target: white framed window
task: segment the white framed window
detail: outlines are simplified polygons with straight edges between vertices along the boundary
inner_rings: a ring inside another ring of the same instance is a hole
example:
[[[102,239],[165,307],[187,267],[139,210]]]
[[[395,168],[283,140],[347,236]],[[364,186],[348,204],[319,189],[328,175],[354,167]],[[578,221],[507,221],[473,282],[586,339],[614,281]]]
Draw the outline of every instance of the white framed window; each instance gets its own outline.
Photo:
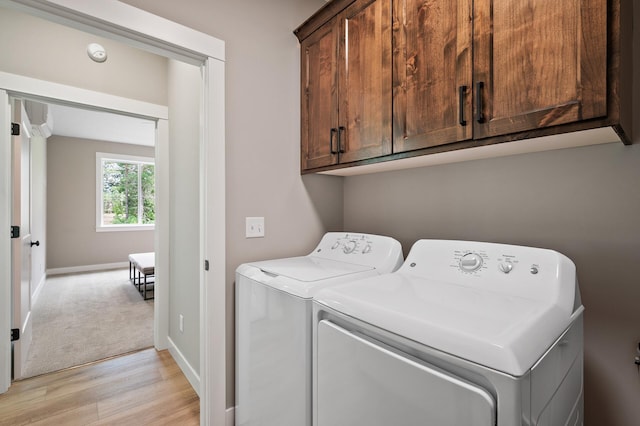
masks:
[[[154,159],[149,157],[141,157],[117,154],[96,152],[96,232],[111,231],[153,230],[155,221],[155,170]]]

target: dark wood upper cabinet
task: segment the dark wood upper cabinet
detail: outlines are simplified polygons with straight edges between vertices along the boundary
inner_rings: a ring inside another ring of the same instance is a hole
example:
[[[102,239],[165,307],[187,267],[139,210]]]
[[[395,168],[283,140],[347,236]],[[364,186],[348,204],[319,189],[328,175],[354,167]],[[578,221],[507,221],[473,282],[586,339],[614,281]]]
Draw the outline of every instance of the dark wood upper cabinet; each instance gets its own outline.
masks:
[[[301,88],[302,92],[301,119],[301,166],[303,170],[316,168],[338,163],[337,151],[338,103],[337,71],[338,63],[337,57],[338,29],[337,18],[321,27],[301,43]]]
[[[301,117],[301,166],[305,170],[340,163],[345,163],[391,154],[391,110],[392,106],[391,87],[391,0],[357,0],[301,41],[301,84],[302,94]]]
[[[632,43],[633,0],[332,0],[294,32],[302,44],[302,172],[321,171],[513,141],[608,127],[625,143],[631,143],[633,81],[640,82],[633,70],[633,52],[639,48]]]
[[[356,2],[346,9],[341,16],[340,22],[342,38],[340,42],[339,59],[341,65],[339,69],[339,115],[340,163],[349,162],[382,156],[391,153],[392,141],[391,113],[392,107],[391,70],[391,0],[365,0]]]
[[[472,0],[393,0],[393,113],[394,153],[435,146],[471,139],[473,130],[472,117]]]
[[[474,96],[475,101],[474,120],[474,138],[478,139],[607,116],[607,0],[474,0]]]

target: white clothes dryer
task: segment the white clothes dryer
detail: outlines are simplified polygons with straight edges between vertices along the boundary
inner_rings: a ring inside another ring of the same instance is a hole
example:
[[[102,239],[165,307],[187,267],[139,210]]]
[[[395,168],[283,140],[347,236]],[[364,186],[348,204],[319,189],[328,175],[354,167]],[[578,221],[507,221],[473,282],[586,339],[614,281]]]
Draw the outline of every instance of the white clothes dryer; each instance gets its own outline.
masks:
[[[350,233],[327,233],[313,251],[307,256],[248,263],[237,268],[236,277],[236,426],[305,426],[311,424],[311,364],[312,298],[320,289],[349,281],[391,272],[401,266],[403,257],[400,243],[392,238],[374,235]]]
[[[583,313],[574,264],[565,256],[554,251],[527,247],[463,241],[421,240],[414,244],[402,267],[395,273],[365,279],[325,289],[316,295],[313,314],[314,426],[408,426],[423,425],[454,426],[577,425],[583,423]]]

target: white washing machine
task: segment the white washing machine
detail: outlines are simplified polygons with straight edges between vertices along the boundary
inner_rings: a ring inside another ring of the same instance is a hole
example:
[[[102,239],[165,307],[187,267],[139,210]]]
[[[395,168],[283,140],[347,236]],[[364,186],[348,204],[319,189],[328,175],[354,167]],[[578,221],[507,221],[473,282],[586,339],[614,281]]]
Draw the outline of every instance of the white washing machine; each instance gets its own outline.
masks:
[[[574,264],[564,255],[550,250],[479,242],[420,240],[414,244],[404,264],[397,272],[328,288],[316,294],[313,314],[314,426],[409,426],[424,425],[445,426],[578,425],[583,423],[583,313]]]
[[[312,299],[317,290],[348,281],[392,272],[402,265],[403,257],[400,243],[392,238],[374,235],[350,233],[326,233],[313,252],[306,256],[242,264],[236,272],[236,426],[303,426],[311,424],[311,363]]]

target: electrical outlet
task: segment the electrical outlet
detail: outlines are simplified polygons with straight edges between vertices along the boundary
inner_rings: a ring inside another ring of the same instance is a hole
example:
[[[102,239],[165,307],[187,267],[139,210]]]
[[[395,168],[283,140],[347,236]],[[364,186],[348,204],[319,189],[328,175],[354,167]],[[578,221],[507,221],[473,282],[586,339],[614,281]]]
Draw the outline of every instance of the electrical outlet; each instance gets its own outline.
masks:
[[[246,238],[260,238],[264,237],[265,233],[265,224],[264,217],[246,217]]]
[[[179,330],[181,333],[184,332],[184,316],[181,314],[179,314]]]

